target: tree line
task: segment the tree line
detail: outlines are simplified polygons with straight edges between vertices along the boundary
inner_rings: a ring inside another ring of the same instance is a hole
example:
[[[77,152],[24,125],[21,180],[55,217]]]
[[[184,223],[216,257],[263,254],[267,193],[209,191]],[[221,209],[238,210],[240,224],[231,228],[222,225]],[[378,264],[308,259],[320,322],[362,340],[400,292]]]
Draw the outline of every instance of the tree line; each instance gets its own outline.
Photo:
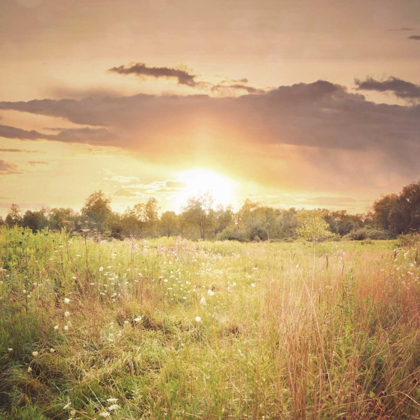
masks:
[[[397,235],[420,231],[420,181],[406,186],[400,194],[386,195],[374,202],[372,212],[354,215],[348,214],[346,210],[333,211],[325,209],[310,210],[286,209],[276,208],[247,199],[238,211],[234,212],[230,206],[215,205],[210,193],[191,198],[179,214],[172,211],[160,213],[157,198],[151,197],[144,203],[140,203],[128,208],[123,214],[112,211],[110,199],[101,191],[96,191],[87,198],[83,207],[79,213],[69,208],[43,208],[39,210],[27,210],[24,214],[17,204],[13,204],[4,220],[0,218],[0,225],[25,227],[37,232],[44,229],[55,230],[65,229],[69,232],[90,235],[106,236],[121,239],[128,237],[144,238],[164,236],[181,236],[195,240],[202,239],[235,240],[243,242],[251,241],[294,240],[300,235],[302,224],[309,219],[322,220],[331,235],[337,239],[343,238],[351,240],[376,239],[390,239]]]

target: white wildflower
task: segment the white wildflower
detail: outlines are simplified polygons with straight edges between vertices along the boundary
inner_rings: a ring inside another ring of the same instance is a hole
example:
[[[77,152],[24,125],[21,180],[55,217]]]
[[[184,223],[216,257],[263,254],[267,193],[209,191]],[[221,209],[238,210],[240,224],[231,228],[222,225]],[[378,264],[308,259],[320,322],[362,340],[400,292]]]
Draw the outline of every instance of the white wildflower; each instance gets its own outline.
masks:
[[[202,306],[206,306],[207,304],[206,300],[203,296],[200,301],[200,303]]]
[[[109,412],[110,411],[118,410],[120,407],[118,404],[114,404],[108,407]]]
[[[202,321],[201,317],[199,316],[198,315],[195,319],[196,322],[199,323]]]
[[[39,352],[37,351],[33,351],[32,354],[35,358],[36,357],[39,355]]]
[[[208,291],[208,295],[210,296],[214,296],[215,293],[210,289]]]
[[[64,298],[64,303],[68,304],[70,301],[70,299],[68,298]]]
[[[64,317],[69,317],[70,316],[70,312],[69,311],[65,311],[64,315],[66,316]]]

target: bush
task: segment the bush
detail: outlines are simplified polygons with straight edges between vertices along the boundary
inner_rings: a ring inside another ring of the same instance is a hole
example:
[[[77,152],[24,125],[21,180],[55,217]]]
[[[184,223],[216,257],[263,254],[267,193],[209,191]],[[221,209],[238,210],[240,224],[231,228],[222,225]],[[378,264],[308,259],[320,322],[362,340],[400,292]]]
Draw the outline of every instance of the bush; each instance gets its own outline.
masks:
[[[392,232],[373,229],[361,228],[359,229],[353,230],[343,237],[344,240],[353,240],[362,241],[367,239],[376,240],[384,240],[395,239],[395,235]]]
[[[236,227],[226,227],[224,230],[217,235],[216,239],[221,241],[226,240],[233,240],[241,242],[247,242],[248,240],[247,236],[245,231],[237,229]]]

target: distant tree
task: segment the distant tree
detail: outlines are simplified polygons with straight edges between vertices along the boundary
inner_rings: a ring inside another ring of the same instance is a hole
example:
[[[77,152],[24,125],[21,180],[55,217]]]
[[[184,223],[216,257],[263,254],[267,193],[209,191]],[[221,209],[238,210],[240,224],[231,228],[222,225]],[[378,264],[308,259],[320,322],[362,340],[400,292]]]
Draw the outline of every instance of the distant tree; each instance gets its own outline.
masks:
[[[209,233],[214,226],[215,218],[215,213],[213,209],[213,197],[208,193],[199,196],[190,198],[181,215],[184,222],[184,226],[191,226],[197,229],[199,234],[199,237],[204,240],[206,238],[206,234]]]
[[[230,226],[234,225],[234,214],[231,206],[228,206],[224,207],[223,205],[219,204],[216,209],[215,214],[215,232],[216,234],[223,231],[225,229]]]
[[[38,211],[33,211],[29,210],[25,212],[22,221],[22,226],[30,228],[34,232],[40,231],[48,226],[47,209],[44,208]]]
[[[167,211],[162,214],[162,215],[160,219],[160,233],[167,236],[168,237],[175,235],[178,231],[179,227],[178,219],[176,213],[172,211]]]
[[[16,204],[12,204],[10,209],[5,219],[5,222],[7,226],[11,227],[16,225],[18,226],[22,226],[23,219],[22,214],[20,207]]]
[[[109,217],[111,216],[112,212],[110,205],[111,202],[110,199],[106,198],[104,193],[101,191],[97,191],[92,194],[86,199],[85,204],[81,211],[82,215],[85,219],[89,227],[98,229],[98,231],[103,232],[106,230],[106,225]]]
[[[156,232],[157,226],[159,220],[159,216],[158,211],[159,211],[158,202],[156,198],[152,197],[144,204],[144,219],[148,237],[149,236],[156,236]]]
[[[396,194],[384,195],[381,199],[375,201],[373,205],[374,213],[373,217],[376,227],[386,230],[390,230],[390,214],[395,208],[397,204],[398,197]]]
[[[71,232],[74,230],[77,217],[77,213],[73,210],[69,208],[52,208],[49,213],[49,225],[50,229],[54,230],[58,230],[65,229],[69,232]]]
[[[316,211],[303,211],[299,214],[298,218],[299,222],[299,226],[296,231],[298,235],[308,240],[312,241],[314,248],[315,248],[317,242],[321,240],[332,236],[332,233],[329,229],[328,223],[324,220],[320,211]]]

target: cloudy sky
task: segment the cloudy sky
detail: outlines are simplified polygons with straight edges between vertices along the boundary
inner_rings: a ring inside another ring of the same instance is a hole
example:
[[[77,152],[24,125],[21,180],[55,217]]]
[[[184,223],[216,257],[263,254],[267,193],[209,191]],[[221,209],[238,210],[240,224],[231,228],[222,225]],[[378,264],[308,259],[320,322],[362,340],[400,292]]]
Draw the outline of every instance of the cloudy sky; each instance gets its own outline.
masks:
[[[102,188],[112,199],[115,211],[156,196],[163,210],[180,208],[187,195],[212,188],[217,198],[236,207],[247,197],[277,206],[347,208],[351,213],[367,211],[374,200],[385,193],[397,192],[407,183],[420,180],[420,2],[416,0],[84,0],[0,0],[0,214],[5,214],[11,203],[19,203],[23,209],[53,206],[80,208],[88,194]]]

